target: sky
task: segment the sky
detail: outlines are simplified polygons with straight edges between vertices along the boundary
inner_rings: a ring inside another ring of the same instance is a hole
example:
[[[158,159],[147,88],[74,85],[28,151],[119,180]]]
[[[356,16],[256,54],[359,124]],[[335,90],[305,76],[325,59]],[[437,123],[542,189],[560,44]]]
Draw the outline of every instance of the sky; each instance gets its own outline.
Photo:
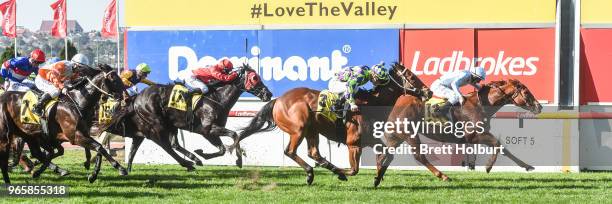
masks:
[[[78,22],[85,31],[100,30],[102,25],[102,19],[104,11],[111,0],[67,0],[67,10],[68,20],[77,20]],[[58,0],[17,0],[17,26],[22,26],[32,31],[38,31],[43,20],[53,20],[53,13],[50,5]],[[119,2],[120,6],[119,10],[120,26],[122,26],[122,8],[123,1],[117,0]],[[2,3],[6,0],[0,0]]]

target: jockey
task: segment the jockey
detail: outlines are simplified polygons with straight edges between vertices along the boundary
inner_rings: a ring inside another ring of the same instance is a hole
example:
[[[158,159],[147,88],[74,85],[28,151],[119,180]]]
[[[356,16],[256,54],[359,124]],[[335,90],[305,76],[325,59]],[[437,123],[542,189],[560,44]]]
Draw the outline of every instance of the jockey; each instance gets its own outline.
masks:
[[[343,95],[344,99],[346,99],[346,103],[350,105],[350,110],[354,112],[358,111],[358,107],[355,101],[355,95],[360,87],[371,81],[373,85],[377,86],[385,84],[389,82],[389,75],[387,71],[384,66],[384,61],[370,68],[367,66],[362,66],[346,67],[338,71],[330,81],[328,85],[328,89],[330,92]]]
[[[148,74],[152,71],[149,65],[145,63],[141,63],[139,64],[138,64],[135,70],[130,69],[122,72],[120,77],[129,96],[133,96],[137,94],[138,92],[135,85],[139,83],[143,83],[149,86],[154,85],[156,84],[148,79],[147,78]],[[124,96],[124,98],[128,98],[128,96]]]
[[[88,66],[89,60],[85,55],[77,54],[69,61],[65,60],[61,61],[41,67],[38,75],[35,80],[36,87],[44,92],[35,107],[33,111],[38,115],[42,115],[44,105],[53,98],[57,98],[60,94],[67,94],[68,88],[71,86],[67,86],[68,82],[72,81],[78,77],[77,68],[81,66]]]
[[[459,89],[463,86],[470,84],[478,90],[480,90],[481,86],[480,87],[479,82],[485,80],[486,76],[486,71],[481,67],[476,67],[470,71],[468,70],[463,70],[445,74],[438,79],[432,83],[431,88],[434,96],[441,98],[446,98],[447,100],[445,103],[438,107],[437,112],[440,113],[444,113],[453,105],[458,103],[463,104],[464,99]]]
[[[233,69],[233,64],[227,59],[222,59],[218,64],[211,66],[202,68],[198,68],[190,71],[188,70],[183,72],[179,78],[179,79],[184,80],[187,86],[195,93],[200,93],[204,94],[208,92],[208,88],[207,84],[213,84],[219,82],[230,82],[238,77],[238,73],[232,71]]]
[[[30,57],[21,57],[13,58],[4,62],[1,67],[0,71],[1,75],[5,80],[4,86],[5,90],[10,91],[17,91],[24,92],[35,86],[31,80],[27,79],[30,74],[33,73],[37,74],[39,65],[45,62],[45,56],[44,52],[39,49],[35,49],[30,53]]]

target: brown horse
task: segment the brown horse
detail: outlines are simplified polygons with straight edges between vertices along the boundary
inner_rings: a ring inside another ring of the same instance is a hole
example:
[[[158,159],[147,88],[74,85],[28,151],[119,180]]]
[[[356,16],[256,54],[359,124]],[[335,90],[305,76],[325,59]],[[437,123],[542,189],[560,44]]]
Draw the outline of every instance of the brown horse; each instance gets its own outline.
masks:
[[[459,121],[476,123],[478,122],[489,121],[492,116],[505,105],[512,104],[536,114],[541,112],[542,107],[524,84],[517,80],[510,80],[506,81],[494,81],[485,86],[479,91],[468,94],[464,103],[461,107],[455,106],[451,111],[454,121]],[[420,151],[420,143],[419,136],[424,136],[440,142],[456,143],[484,144],[494,147],[499,147],[500,143],[489,131],[488,125],[481,133],[474,131],[471,134],[467,133],[464,137],[460,138],[447,134],[435,134],[416,131],[418,136],[411,137],[411,133],[397,134],[399,133],[385,134],[386,144],[387,147],[396,147],[405,141],[412,147],[416,148],[414,155],[415,159],[427,167],[434,175],[443,180],[449,180],[449,178],[432,165]],[[398,98],[387,121],[396,121],[398,118],[410,121],[418,121],[424,118],[424,101],[412,96],[407,95]],[[377,160],[377,176],[373,185],[378,186],[383,178],[385,172],[393,158],[393,154],[379,154]],[[533,170],[532,166],[528,165],[513,155],[507,148],[503,148],[504,154],[520,166],[529,171]],[[486,169],[487,173],[490,171],[497,158],[497,149],[488,162]]]
[[[0,119],[0,166],[2,170],[5,183],[11,183],[6,170],[8,170],[8,157],[9,151],[13,137],[17,136],[26,141],[33,156],[43,163],[39,170],[33,171],[32,175],[35,179],[50,165],[50,160],[55,157],[60,156],[63,152],[60,143],[65,141],[85,147],[93,149],[104,155],[115,168],[119,170],[121,175],[127,175],[127,171],[106,152],[102,146],[89,136],[89,130],[91,125],[90,120],[94,113],[93,108],[98,101],[102,94],[111,94],[120,99],[124,90],[121,80],[115,71],[110,66],[99,66],[98,74],[92,79],[87,78],[83,79],[86,83],[80,88],[78,88],[61,97],[58,103],[48,114],[48,128],[49,132],[48,136],[44,136],[40,125],[23,123],[20,118],[20,108],[23,104],[21,99],[24,93],[16,92],[6,92],[0,96],[0,110],[5,113]],[[41,151],[40,146],[52,154],[48,155]],[[59,149],[58,153],[53,153],[55,148]]]
[[[313,183],[314,175],[312,167],[295,153],[302,140],[306,139],[308,147],[309,157],[316,161],[316,163],[338,175],[339,180],[346,180],[345,171],[336,167],[320,155],[318,147],[319,143],[319,133],[330,140],[347,145],[349,150],[349,158],[351,169],[347,174],[352,176],[359,172],[359,162],[362,147],[371,146],[381,141],[370,142],[362,139],[367,128],[362,127],[364,119],[360,113],[348,113],[346,117],[350,120],[345,123],[346,135],[338,135],[335,123],[329,120],[320,114],[316,114],[319,91],[306,88],[295,88],[265,105],[256,115],[250,123],[241,133],[233,146],[237,145],[240,141],[253,134],[259,132],[269,131],[278,126],[282,130],[290,135],[290,141],[285,150],[285,155],[291,158],[306,171],[308,184]],[[402,65],[395,62],[390,71],[391,82],[377,87],[370,93],[362,92],[357,95],[357,103],[362,106],[391,106],[399,96],[408,92],[418,95],[429,95],[429,89],[423,89],[424,85],[415,75]]]

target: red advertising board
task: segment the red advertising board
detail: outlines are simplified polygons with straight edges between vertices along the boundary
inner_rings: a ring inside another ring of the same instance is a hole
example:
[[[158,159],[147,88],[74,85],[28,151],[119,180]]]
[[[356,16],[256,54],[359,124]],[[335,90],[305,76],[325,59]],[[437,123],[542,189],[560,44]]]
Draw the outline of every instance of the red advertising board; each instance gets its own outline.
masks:
[[[554,62],[555,32],[553,28],[545,28],[541,29],[463,29],[419,30],[401,30],[401,61],[428,84],[443,74],[449,71],[464,70],[474,66],[483,66],[487,71],[488,77],[486,81],[512,79],[517,79],[527,85],[537,99],[552,102],[554,98],[555,72]],[[472,90],[466,88],[466,92]]]
[[[581,48],[580,89],[580,103],[584,105],[589,102],[612,102],[612,90],[611,92],[612,82],[609,76],[612,76],[612,29],[583,29],[581,31],[581,40],[582,44]]]

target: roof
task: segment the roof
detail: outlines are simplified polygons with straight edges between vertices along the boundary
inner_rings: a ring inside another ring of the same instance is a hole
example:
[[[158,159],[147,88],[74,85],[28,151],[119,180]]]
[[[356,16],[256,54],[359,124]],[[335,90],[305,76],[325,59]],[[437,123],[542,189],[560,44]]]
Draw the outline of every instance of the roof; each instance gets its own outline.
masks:
[[[68,28],[68,32],[81,32],[84,30],[76,20],[68,20],[67,23]],[[39,31],[39,32],[43,32],[50,33],[52,28],[53,22],[52,20],[45,20],[43,21],[42,22]]]

